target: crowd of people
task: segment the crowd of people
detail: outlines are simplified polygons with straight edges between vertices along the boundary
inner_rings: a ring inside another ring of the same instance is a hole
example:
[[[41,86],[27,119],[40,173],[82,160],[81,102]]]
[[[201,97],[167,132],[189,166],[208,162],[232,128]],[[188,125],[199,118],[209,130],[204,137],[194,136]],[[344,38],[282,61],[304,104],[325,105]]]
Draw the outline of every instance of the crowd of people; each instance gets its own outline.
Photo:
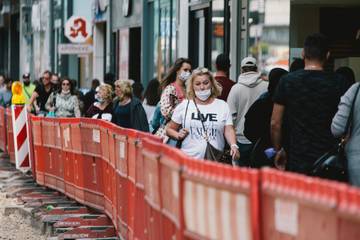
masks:
[[[144,94],[142,84],[129,80],[117,80],[112,85],[93,79],[90,91],[84,95],[76,88],[76,82],[66,77],[60,77],[46,70],[37,84],[31,83],[29,74],[23,74],[23,87],[28,111],[40,115],[52,117],[78,117],[82,116],[110,121],[122,127],[153,133],[161,138],[165,143],[181,149],[186,154],[195,158],[225,162],[237,166],[258,168],[266,166],[310,175],[314,164],[322,155],[339,143],[340,139],[348,130],[348,118],[351,124],[345,149],[348,160],[349,182],[360,187],[360,97],[357,97],[360,83],[355,83],[355,75],[350,67],[341,67],[331,72],[324,69],[329,57],[329,44],[325,36],[313,33],[306,38],[302,54],[303,58],[294,60],[288,71],[280,68],[273,68],[266,77],[259,71],[257,61],[254,57],[248,56],[241,61],[241,73],[236,82],[229,79],[230,61],[228,55],[220,54],[216,60],[216,70],[215,74],[203,67],[193,68],[191,61],[185,58],[179,58],[160,81],[154,79],[149,82]],[[11,102],[11,80],[0,75],[0,105],[7,107]],[[273,158],[265,153],[269,149],[273,149]]]

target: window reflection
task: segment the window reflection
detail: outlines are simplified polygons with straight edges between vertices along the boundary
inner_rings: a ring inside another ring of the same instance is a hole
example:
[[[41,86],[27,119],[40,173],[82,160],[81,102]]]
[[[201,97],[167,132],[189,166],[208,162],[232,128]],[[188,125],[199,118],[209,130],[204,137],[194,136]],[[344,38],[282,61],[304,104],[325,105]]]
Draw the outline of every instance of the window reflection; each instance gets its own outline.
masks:
[[[225,26],[226,22],[225,15],[225,4],[229,1],[221,0],[213,0],[212,3],[212,20],[211,18],[212,26],[212,37],[211,41],[212,45],[211,58],[211,67],[214,72],[215,70],[215,62],[217,55],[218,55],[225,52]]]
[[[258,59],[259,66],[263,72],[268,73],[272,68],[277,67],[288,69],[289,49],[289,35],[290,13],[290,0],[250,0],[249,11],[249,53]]]

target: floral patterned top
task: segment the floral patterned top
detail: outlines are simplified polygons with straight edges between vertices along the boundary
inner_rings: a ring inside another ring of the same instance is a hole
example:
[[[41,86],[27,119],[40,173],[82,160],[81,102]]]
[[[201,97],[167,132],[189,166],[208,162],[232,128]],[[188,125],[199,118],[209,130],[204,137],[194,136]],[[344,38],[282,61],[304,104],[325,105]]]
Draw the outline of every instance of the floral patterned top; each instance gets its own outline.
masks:
[[[80,117],[81,115],[80,109],[79,106],[79,101],[76,95],[57,93],[53,92],[49,97],[47,102],[45,106],[48,111],[55,105],[55,116],[58,117]]]
[[[185,97],[182,91],[180,86],[178,86],[175,82],[165,87],[161,95],[160,103],[160,107],[161,113],[167,121],[170,120],[174,110],[176,106],[183,101]]]

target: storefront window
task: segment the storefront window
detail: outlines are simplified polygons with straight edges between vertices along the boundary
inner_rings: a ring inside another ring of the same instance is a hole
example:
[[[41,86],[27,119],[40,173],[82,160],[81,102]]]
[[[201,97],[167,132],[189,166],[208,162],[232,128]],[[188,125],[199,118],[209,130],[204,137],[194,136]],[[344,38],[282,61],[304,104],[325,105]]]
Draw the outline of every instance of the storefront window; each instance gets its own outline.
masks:
[[[211,61],[211,67],[214,72],[215,70],[215,64],[216,58],[219,54],[224,53],[229,55],[229,48],[230,30],[229,32],[230,26],[230,5],[229,7],[230,1],[228,0],[212,0],[212,17],[211,21],[212,25],[211,42],[212,42]]]
[[[157,66],[156,71],[157,74],[161,73],[162,74],[166,72],[171,66],[174,62],[176,58],[176,2],[172,0],[155,0],[154,3],[154,54],[154,66]]]
[[[224,0],[214,0],[212,3],[212,49],[211,56],[212,70],[215,71],[215,61],[218,54],[224,53],[224,44],[225,46],[224,40],[225,34],[224,17]]]
[[[268,73],[273,67],[278,67],[286,69],[288,68],[289,53],[289,35],[290,13],[290,0],[250,0],[249,13],[249,53],[258,59],[259,67],[264,73]]]

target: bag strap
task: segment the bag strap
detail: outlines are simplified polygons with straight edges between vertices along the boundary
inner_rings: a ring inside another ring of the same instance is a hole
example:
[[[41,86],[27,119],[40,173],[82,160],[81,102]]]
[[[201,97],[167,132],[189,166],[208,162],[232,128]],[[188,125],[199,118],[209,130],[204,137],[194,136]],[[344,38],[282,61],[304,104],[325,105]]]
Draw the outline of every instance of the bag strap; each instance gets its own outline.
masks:
[[[205,138],[206,142],[210,143],[209,142],[209,139],[206,128],[205,128],[204,124],[204,120],[200,111],[196,103],[195,99],[193,99],[193,101],[197,110],[200,120],[202,124],[203,129],[205,134]]]
[[[356,90],[356,92],[352,102],[352,105],[349,116],[347,120],[347,121],[344,134],[343,133],[343,138],[344,138],[349,134],[350,134],[351,127],[351,123],[353,115],[355,102],[356,102],[357,96],[359,92],[360,86],[360,84],[359,84]]]
[[[183,124],[183,128],[185,128],[185,125],[187,113],[190,100],[189,99],[186,107],[184,119]]]

